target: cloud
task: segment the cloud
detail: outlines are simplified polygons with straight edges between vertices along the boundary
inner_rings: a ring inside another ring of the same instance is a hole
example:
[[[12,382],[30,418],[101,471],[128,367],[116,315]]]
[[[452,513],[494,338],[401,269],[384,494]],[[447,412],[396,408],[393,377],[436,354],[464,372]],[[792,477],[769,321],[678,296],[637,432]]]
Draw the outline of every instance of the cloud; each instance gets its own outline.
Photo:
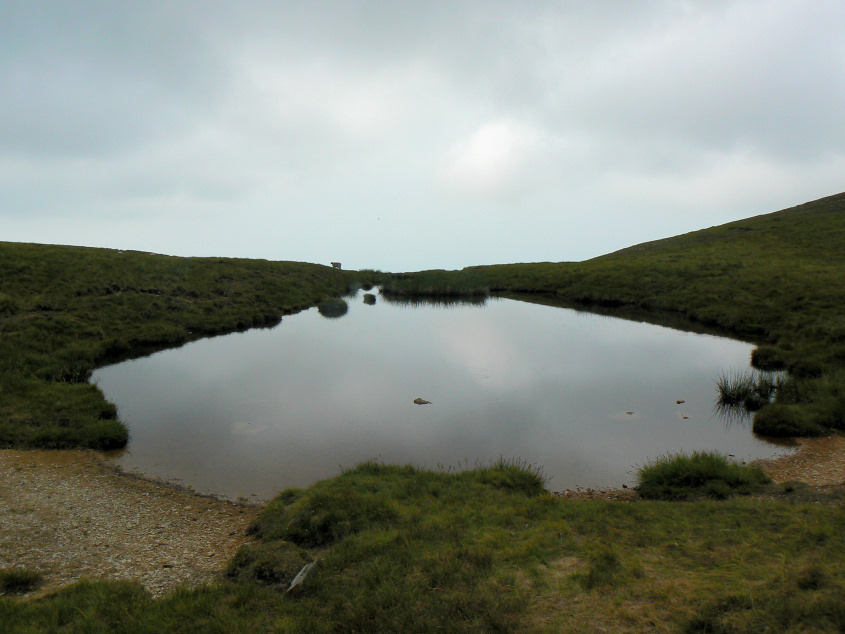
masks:
[[[499,120],[486,123],[451,147],[447,154],[442,176],[445,182],[460,191],[483,196],[491,196],[506,192],[515,186],[521,171],[530,160],[542,136],[531,126],[515,121]]]
[[[727,4],[685,3],[688,10],[656,15],[652,28],[629,32],[599,48],[585,65],[574,66],[579,93],[562,93],[560,101],[577,121],[618,143],[662,142],[696,146],[706,151],[724,151],[740,145],[786,157],[814,159],[840,147],[845,140],[845,123],[838,114],[845,105],[845,48],[835,25],[845,21],[845,6],[826,3],[771,2],[767,3],[740,2]]]
[[[193,255],[228,255],[321,261],[340,258],[347,265],[403,270],[508,261],[585,259],[633,243],[804,202],[840,190],[845,140],[845,5],[836,1],[536,2],[270,2],[70,3],[30,1],[5,5],[0,32],[0,214],[5,239],[77,243]]]
[[[721,216],[725,222],[730,219],[720,211],[739,201],[750,209],[757,205],[760,213],[777,210],[778,200],[801,200],[801,192],[815,192],[816,199],[828,195],[845,172],[845,154],[832,154],[821,157],[816,161],[778,161],[767,155],[742,149],[729,152],[713,152],[705,157],[700,157],[700,165],[684,172],[660,172],[620,173],[608,179],[608,186],[632,202],[659,208],[686,209],[689,214],[709,213],[714,225]]]
[[[177,10],[169,11],[162,5],[34,2],[5,4],[0,26],[0,80],[5,87],[0,96],[0,151],[18,156],[92,156],[117,155],[178,133],[198,117],[209,113],[216,97],[226,90],[225,65]]]

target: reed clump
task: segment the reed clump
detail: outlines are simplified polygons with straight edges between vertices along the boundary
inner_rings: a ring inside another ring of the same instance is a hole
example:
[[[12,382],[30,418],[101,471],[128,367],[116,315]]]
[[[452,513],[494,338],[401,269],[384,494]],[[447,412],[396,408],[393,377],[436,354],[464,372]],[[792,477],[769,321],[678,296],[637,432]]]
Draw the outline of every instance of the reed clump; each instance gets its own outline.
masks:
[[[340,298],[331,298],[319,303],[317,307],[319,314],[326,318],[333,319],[339,318],[343,316],[348,312],[349,308],[348,302]]]
[[[724,409],[741,408],[748,412],[755,412],[772,400],[781,382],[781,376],[772,373],[752,370],[743,371],[731,370],[720,373],[716,379],[717,399],[717,407]]]

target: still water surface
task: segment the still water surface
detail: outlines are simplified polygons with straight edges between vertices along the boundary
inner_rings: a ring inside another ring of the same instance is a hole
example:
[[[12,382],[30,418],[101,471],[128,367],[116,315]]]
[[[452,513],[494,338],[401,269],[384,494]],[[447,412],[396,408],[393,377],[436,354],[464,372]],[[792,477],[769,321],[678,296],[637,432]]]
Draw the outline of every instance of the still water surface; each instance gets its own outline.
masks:
[[[744,460],[771,456],[784,450],[754,437],[747,425],[727,424],[714,414],[714,379],[720,371],[748,366],[751,346],[734,340],[682,332],[653,325],[510,300],[490,300],[482,306],[410,306],[390,303],[379,297],[375,305],[366,305],[359,293],[342,318],[328,319],[313,309],[285,318],[278,327],[211,338],[98,370],[93,376],[130,428],[129,448],[115,459],[125,468],[229,498],[268,499],[285,487],[305,486],[366,460],[459,468],[505,456],[542,466],[552,489],[632,485],[636,466],[668,452],[715,449]],[[432,402],[429,406],[412,403],[417,396]]]

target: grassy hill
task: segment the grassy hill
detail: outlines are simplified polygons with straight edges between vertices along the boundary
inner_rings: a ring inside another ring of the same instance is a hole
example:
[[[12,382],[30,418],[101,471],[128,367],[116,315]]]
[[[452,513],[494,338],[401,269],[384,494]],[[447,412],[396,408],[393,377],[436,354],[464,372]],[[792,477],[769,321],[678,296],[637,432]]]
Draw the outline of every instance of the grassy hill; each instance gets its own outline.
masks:
[[[457,271],[432,271],[395,275],[386,287],[392,292],[409,295],[446,293],[455,295],[488,292],[509,294],[522,298],[533,295],[567,304],[617,312],[657,321],[676,318],[675,324],[714,329],[758,344],[752,360],[761,369],[790,371],[790,383],[779,392],[778,402],[757,414],[759,432],[781,435],[817,435],[828,429],[845,427],[845,217],[845,193],[788,209],[675,237],[639,245],[583,262],[516,264],[472,267]]]

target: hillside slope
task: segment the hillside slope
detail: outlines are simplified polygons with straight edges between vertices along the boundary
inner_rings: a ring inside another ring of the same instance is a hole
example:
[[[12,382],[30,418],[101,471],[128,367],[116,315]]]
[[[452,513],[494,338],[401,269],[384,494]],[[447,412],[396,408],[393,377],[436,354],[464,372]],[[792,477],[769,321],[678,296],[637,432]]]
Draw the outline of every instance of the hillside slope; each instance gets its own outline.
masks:
[[[404,294],[471,293],[483,291],[520,295],[537,294],[585,307],[632,307],[656,316],[673,314],[759,344],[753,360],[760,369],[787,369],[795,380],[781,395],[782,404],[812,404],[816,411],[807,419],[807,410],[790,410],[786,417],[803,419],[782,433],[819,433],[826,427],[842,427],[845,416],[845,246],[845,192],[785,210],[632,247],[583,262],[516,264],[472,267],[453,272],[435,271],[396,275],[387,285],[388,290]]]

